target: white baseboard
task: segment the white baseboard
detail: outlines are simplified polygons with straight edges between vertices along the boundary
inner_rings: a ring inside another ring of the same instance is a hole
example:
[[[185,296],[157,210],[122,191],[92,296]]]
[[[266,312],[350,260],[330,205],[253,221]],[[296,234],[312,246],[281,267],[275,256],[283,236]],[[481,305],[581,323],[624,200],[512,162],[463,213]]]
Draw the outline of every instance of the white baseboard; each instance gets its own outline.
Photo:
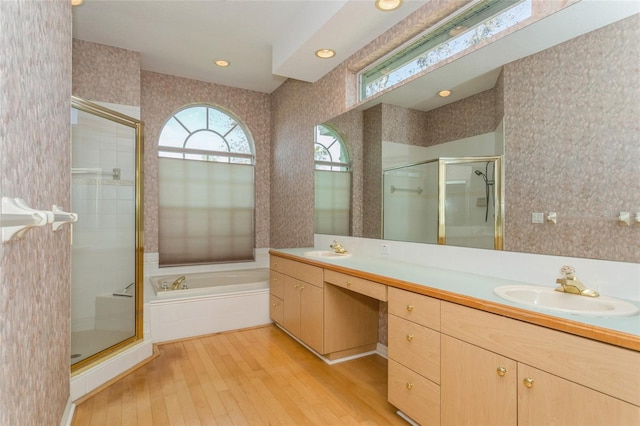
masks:
[[[74,405],[70,396],[67,401],[66,407],[60,422],[60,426],[71,426],[71,423],[73,419],[73,416],[75,408],[75,403]]]

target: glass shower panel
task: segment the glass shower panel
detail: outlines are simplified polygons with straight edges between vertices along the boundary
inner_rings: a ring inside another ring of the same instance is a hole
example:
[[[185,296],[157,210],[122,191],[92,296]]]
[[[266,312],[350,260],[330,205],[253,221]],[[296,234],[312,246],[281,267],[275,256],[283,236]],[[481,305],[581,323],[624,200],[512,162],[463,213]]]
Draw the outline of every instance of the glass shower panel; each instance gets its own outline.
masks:
[[[425,243],[437,243],[438,239],[438,162],[434,161],[385,170],[383,176],[383,239]]]
[[[76,364],[136,336],[136,276],[137,272],[136,205],[136,128],[78,109],[73,108],[72,116],[72,211],[79,213],[79,220],[73,225],[72,238],[71,329],[71,365]]]
[[[441,160],[441,165],[444,169],[444,178],[441,182],[442,193],[441,197],[444,201],[441,206],[444,211],[444,231],[441,236],[448,245],[479,248],[496,248],[496,159],[478,161],[450,159],[452,160]]]

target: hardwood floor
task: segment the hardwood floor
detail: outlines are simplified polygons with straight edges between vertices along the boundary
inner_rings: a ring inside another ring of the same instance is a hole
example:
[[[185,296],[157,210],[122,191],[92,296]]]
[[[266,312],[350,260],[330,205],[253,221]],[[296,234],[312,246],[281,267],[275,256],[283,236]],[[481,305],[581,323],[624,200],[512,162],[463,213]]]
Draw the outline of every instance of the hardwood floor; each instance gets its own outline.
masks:
[[[76,406],[72,426],[97,425],[278,425],[406,425],[387,401],[387,360],[374,355],[330,366],[319,359],[277,327],[271,326],[205,336],[193,339],[159,345],[160,356]]]

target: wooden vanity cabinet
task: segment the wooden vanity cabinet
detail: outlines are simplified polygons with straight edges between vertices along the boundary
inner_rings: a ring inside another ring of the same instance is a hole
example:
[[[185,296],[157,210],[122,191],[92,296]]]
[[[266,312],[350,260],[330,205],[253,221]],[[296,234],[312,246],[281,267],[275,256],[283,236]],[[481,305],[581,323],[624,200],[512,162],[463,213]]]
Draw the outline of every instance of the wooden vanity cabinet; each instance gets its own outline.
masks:
[[[323,340],[323,272],[321,268],[282,258],[270,256],[271,277],[271,294],[272,300],[280,294],[282,298],[272,303],[271,318],[294,336],[319,353],[324,353]],[[282,309],[272,304],[277,303],[281,300]]]
[[[272,255],[270,259],[272,282],[271,293],[271,319],[295,337],[320,354],[331,360],[375,350],[378,342],[378,301],[367,294],[370,290],[386,300],[386,286],[342,274],[329,274],[329,279],[337,283],[326,282],[325,269]],[[354,291],[348,288],[352,279],[356,284]]]
[[[522,426],[547,424],[566,425],[640,425],[640,353],[454,304],[442,302],[442,362],[441,393],[442,425],[518,425]]]
[[[284,317],[284,305],[283,301],[284,297],[284,275],[271,269],[270,274],[270,317],[275,323],[282,324]]]
[[[417,422],[423,425],[440,425],[440,364],[441,356],[440,333],[440,300],[395,288],[388,288],[388,399],[390,403]]]

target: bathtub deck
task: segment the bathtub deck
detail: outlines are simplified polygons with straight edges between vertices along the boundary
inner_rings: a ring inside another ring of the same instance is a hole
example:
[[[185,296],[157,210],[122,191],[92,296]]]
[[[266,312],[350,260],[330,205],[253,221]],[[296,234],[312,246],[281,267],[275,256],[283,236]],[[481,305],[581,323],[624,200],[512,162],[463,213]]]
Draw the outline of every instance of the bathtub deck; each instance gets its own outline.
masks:
[[[406,425],[387,401],[387,363],[384,358],[374,355],[331,366],[323,362],[275,326],[271,325],[240,331],[230,332],[159,345],[160,356],[77,406],[72,425],[170,424],[307,425],[348,424]]]

